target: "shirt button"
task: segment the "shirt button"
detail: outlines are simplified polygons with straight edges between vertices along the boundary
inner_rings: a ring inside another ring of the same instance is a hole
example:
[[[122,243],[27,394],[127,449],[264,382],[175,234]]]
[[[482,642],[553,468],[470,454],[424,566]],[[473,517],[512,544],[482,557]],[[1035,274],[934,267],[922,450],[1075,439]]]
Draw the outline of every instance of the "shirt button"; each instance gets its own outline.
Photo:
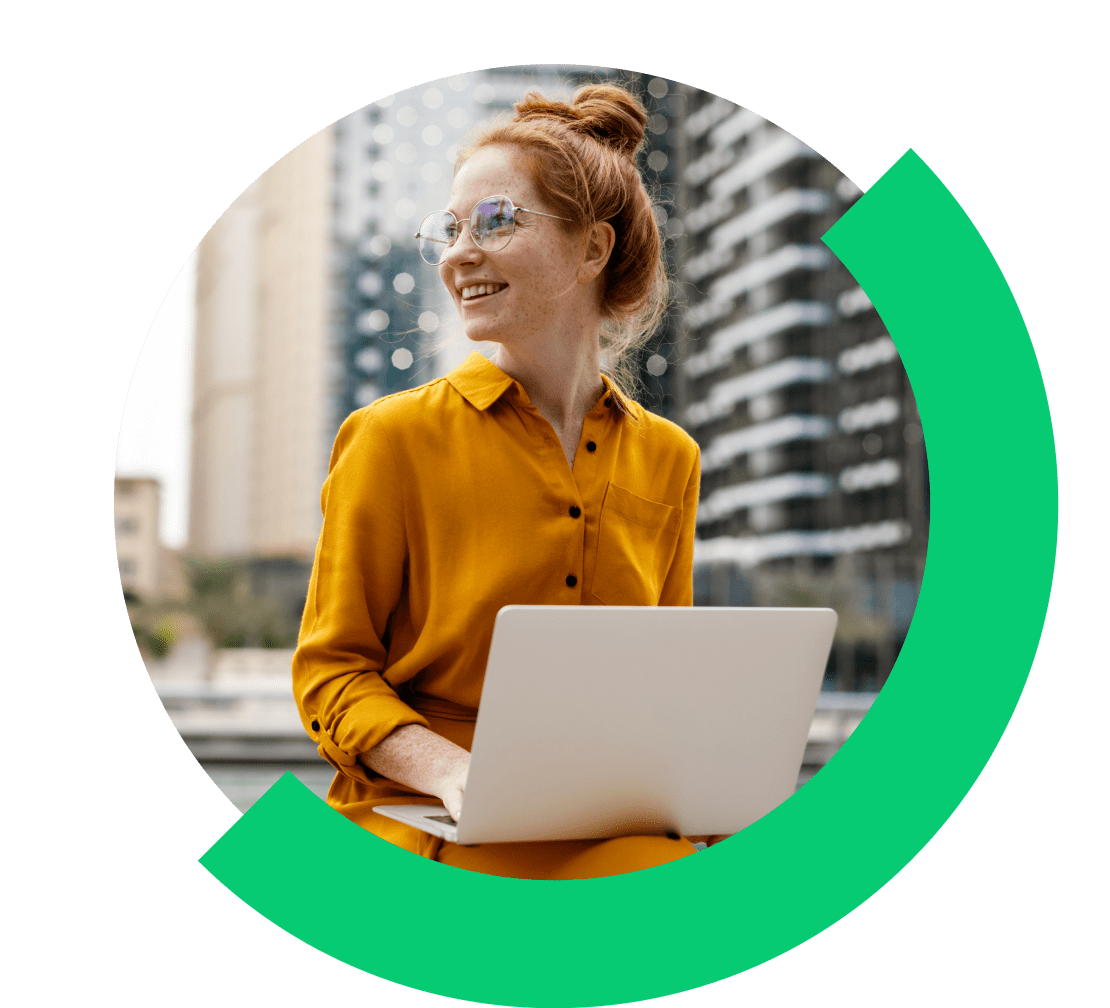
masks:
[[[577,583],[577,579],[575,575],[571,574],[566,577],[566,585],[569,587],[574,587]]]
[[[578,506],[572,505],[569,509],[569,513],[572,518],[578,518],[581,514],[581,510]]]
[[[320,725],[318,720],[313,720],[311,723],[311,729],[314,731],[320,731]]]
[[[608,408],[613,406],[613,401],[612,397],[607,397],[604,402],[604,406]]]
[[[589,441],[586,446],[587,449],[590,453],[596,451],[597,446],[595,442]]]

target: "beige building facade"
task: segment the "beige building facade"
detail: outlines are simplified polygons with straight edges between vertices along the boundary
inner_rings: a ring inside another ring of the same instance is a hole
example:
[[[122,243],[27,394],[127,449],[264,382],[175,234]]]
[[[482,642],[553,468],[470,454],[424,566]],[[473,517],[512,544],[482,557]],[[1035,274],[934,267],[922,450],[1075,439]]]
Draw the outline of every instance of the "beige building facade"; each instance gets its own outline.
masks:
[[[161,601],[170,598],[182,598],[187,593],[177,555],[161,543],[159,532],[161,485],[155,478],[116,476],[114,494],[115,540],[121,583],[125,592],[143,602]]]
[[[329,423],[327,396],[333,140],[331,127],[314,136],[281,159],[238,198],[203,239],[198,249],[189,552],[211,556],[311,556],[320,526],[319,493],[327,466]]]

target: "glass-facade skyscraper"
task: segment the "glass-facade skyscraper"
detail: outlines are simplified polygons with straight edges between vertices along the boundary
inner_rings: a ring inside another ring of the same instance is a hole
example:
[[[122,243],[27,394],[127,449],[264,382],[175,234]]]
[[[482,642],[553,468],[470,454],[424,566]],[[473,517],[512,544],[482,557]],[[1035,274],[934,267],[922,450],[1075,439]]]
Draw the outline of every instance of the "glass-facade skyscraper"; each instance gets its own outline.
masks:
[[[698,516],[696,601],[705,604],[833,604],[842,618],[828,678],[842,689],[876,689],[886,678],[909,623],[923,569],[927,528],[927,479],[922,438],[913,395],[893,343],[865,293],[820,238],[861,193],[848,179],[801,141],[748,109],[704,92],[680,89],[687,101],[682,129],[685,154],[679,188],[684,213],[680,272],[685,298],[678,419],[703,447],[702,490]]]

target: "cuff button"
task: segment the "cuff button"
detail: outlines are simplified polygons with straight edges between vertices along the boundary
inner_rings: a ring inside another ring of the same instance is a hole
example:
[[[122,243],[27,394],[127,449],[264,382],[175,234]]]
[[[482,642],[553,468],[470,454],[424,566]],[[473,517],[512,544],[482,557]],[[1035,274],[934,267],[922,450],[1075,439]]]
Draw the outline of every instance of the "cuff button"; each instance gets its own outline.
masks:
[[[311,723],[311,729],[314,731],[320,731],[320,725],[318,720],[313,720]]]

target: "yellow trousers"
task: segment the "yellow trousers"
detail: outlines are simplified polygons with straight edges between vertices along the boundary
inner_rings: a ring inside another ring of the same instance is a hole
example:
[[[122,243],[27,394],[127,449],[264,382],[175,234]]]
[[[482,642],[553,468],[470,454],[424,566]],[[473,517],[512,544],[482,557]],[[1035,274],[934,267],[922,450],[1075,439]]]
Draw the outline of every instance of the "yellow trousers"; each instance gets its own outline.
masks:
[[[544,880],[586,879],[620,874],[658,865],[695,853],[695,849],[688,840],[653,836],[628,836],[605,840],[559,841],[513,843],[493,843],[467,847],[448,842],[443,843],[436,858],[440,862],[473,871],[505,877]]]

